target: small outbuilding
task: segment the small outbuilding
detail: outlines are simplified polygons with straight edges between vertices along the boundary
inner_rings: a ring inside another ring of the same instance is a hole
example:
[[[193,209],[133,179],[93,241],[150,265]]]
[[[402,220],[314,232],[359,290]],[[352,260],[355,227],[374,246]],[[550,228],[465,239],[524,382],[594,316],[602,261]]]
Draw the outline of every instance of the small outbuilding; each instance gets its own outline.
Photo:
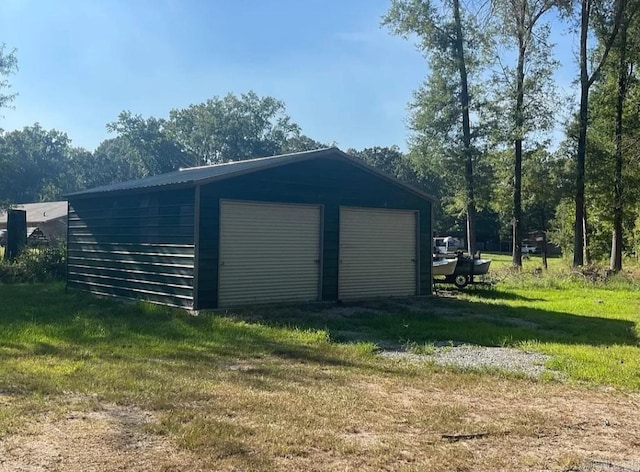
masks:
[[[58,241],[64,241],[66,237],[67,227],[67,201],[56,201],[52,202],[44,202],[14,205],[13,209],[22,210],[26,211],[27,231],[27,237],[29,242],[35,244],[39,244]],[[7,229],[7,212],[0,209],[0,230]]]
[[[345,301],[394,296],[413,296],[431,293],[432,197],[393,178],[334,148],[185,169],[133,181],[100,187],[69,195],[68,254],[68,287],[86,290],[97,294],[145,300],[193,309],[205,309],[279,301]]]

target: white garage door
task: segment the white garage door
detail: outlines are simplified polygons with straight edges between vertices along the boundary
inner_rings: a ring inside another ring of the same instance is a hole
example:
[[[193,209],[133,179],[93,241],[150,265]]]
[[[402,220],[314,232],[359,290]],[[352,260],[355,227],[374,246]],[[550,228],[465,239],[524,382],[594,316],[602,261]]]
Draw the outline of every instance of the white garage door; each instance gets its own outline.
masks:
[[[408,296],[416,294],[416,276],[417,268],[416,233],[417,211],[355,208],[348,208],[342,207],[340,211],[339,299],[350,300],[387,296]]]
[[[222,200],[220,210],[219,287],[218,305],[222,307],[234,305],[279,301],[310,301],[319,299],[320,279],[320,250],[321,206],[262,203]]]

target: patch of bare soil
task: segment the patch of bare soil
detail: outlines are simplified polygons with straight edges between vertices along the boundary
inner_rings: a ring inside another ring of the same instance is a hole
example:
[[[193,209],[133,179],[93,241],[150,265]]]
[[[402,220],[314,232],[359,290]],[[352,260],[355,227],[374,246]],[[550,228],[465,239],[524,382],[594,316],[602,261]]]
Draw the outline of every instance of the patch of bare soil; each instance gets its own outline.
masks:
[[[185,451],[180,450],[167,438],[145,432],[145,425],[153,420],[153,414],[137,408],[112,404],[101,404],[97,411],[72,411],[62,414],[49,414],[32,422],[18,434],[0,439],[0,472],[59,472],[145,471],[183,471],[186,463],[189,470],[205,470],[198,467],[198,460]]]
[[[345,430],[330,423],[310,424],[311,434],[317,434],[318,444],[301,444],[283,455],[269,434],[274,425],[288,428],[288,418],[271,418],[267,424],[253,413],[239,414],[237,422],[252,422],[256,434],[241,440],[257,445],[267,469],[290,471],[422,470],[427,471],[525,471],[640,472],[640,397],[636,394],[584,389],[564,385],[496,379],[467,382],[459,376],[435,373],[433,381],[416,378],[413,386],[388,379],[361,378],[352,385],[366,401],[376,400],[376,407],[351,416],[349,411],[333,411],[339,421],[348,417],[350,425]],[[210,459],[206,466],[202,461],[213,451],[205,450],[195,453],[178,448],[169,437],[155,435],[145,426],[155,421],[154,413],[134,407],[96,401],[93,408],[70,407],[66,412],[50,413],[35,419],[18,433],[0,440],[0,472],[183,471],[216,470],[265,470],[260,467],[239,467],[227,458]],[[207,404],[202,409],[206,415]]]
[[[412,451],[415,470],[452,470],[487,471],[496,470],[584,472],[640,472],[640,397],[636,394],[584,389],[555,384],[497,381],[492,385],[465,386],[455,391],[449,388],[407,388],[393,393],[393,400],[401,405],[406,414],[400,415],[377,437],[380,443],[401,430],[405,444],[413,442],[421,446]],[[411,430],[412,416],[418,416],[423,409],[440,410],[446,413],[434,416],[425,422],[428,426]],[[368,386],[382,395],[387,389],[378,385]],[[369,434],[366,442],[373,443],[377,439]],[[413,441],[408,440],[407,434],[414,435]],[[429,450],[431,454],[419,454]]]

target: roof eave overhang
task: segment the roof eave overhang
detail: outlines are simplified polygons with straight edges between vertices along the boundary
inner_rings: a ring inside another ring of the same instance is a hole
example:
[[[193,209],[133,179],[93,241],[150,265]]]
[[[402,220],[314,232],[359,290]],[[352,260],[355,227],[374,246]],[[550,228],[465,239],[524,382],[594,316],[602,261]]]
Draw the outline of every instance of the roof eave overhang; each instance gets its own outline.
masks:
[[[70,201],[82,199],[92,199],[115,195],[128,195],[132,194],[156,192],[166,190],[170,190],[183,189],[196,186],[200,182],[194,181],[188,181],[190,182],[173,183],[161,185],[140,187],[129,189],[105,190],[107,191],[84,193],[68,194],[64,197]]]

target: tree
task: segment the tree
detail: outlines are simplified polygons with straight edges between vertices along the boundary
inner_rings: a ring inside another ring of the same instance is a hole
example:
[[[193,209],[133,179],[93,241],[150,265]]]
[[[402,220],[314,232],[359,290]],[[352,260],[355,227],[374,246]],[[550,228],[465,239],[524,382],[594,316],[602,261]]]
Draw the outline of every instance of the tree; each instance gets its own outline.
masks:
[[[545,148],[539,148],[527,152],[523,161],[523,175],[522,182],[523,198],[522,203],[524,216],[522,222],[523,231],[534,231],[538,230],[547,231],[554,216],[556,208],[562,199],[571,195],[573,173],[570,166],[571,162],[562,152],[550,153]],[[545,182],[544,187],[539,184]]]
[[[634,64],[637,65],[639,58],[637,52],[637,47],[627,53],[629,42],[629,29],[635,26],[633,31],[636,41],[640,40],[638,26],[633,21],[640,6],[640,1],[632,1],[622,16],[620,26],[619,37],[614,46],[618,61],[615,124],[615,158],[613,211],[614,215],[610,267],[612,271],[619,272],[622,268],[623,226],[623,207],[624,203],[623,178],[624,153],[623,148],[623,114]]]
[[[152,175],[176,170],[181,167],[190,167],[198,164],[196,158],[177,142],[169,130],[170,126],[166,120],[152,117],[144,118],[140,115],[134,115],[129,111],[124,111],[118,116],[118,120],[107,125],[107,129],[111,132],[116,132],[118,137],[126,143],[134,159],[140,162],[143,175]]]
[[[39,124],[7,133],[2,133],[0,141],[0,200],[6,199],[15,202],[25,203],[37,201],[48,201],[58,199],[65,193],[77,190],[80,186],[78,168],[73,162],[73,150],[70,139],[65,133],[54,130],[45,130]]]
[[[315,142],[302,140],[299,126],[291,121],[290,117],[285,112],[284,103],[271,97],[259,97],[254,91],[239,96],[229,93],[224,98],[215,97],[203,103],[171,111],[167,128],[172,139],[187,153],[194,157],[194,165],[214,164],[231,160],[270,156],[289,151],[297,144],[306,151],[307,144],[315,147]]]
[[[15,49],[8,52],[6,50],[6,44],[2,43],[0,45],[0,90],[11,88],[7,77],[17,70],[17,59],[15,55]],[[10,94],[0,93],[0,108],[4,108],[9,107],[15,98],[17,94]]]
[[[394,145],[390,147],[381,147],[377,146],[360,150],[352,149],[347,149],[347,154],[351,155],[363,161],[367,164],[405,183],[413,186],[430,194],[434,189],[433,180],[426,176],[419,174],[413,167],[409,158],[400,151],[399,147]]]
[[[150,117],[144,118],[127,111],[121,113],[116,121],[108,125],[109,130],[117,133],[118,138],[123,140],[129,148],[127,154],[140,163],[145,176],[173,170],[178,168],[221,163],[233,160],[269,156],[281,153],[317,149],[323,145],[301,134],[299,126],[291,121],[282,102],[271,97],[260,98],[254,91],[237,97],[231,93],[222,98],[215,97],[204,102],[181,109],[171,109],[168,119]]]
[[[139,155],[131,146],[125,138],[120,136],[115,138],[111,138],[104,141],[97,147],[93,153],[88,153],[81,158],[83,174],[83,186],[88,188],[120,182],[137,179],[145,175],[146,170],[144,163],[140,160]]]
[[[547,231],[550,227],[551,220],[555,220],[556,208],[562,199],[571,197],[573,174],[571,167],[573,160],[568,156],[572,155],[568,150],[568,143],[563,143],[560,149],[553,153],[549,152],[545,146],[529,147],[523,150],[522,173],[522,213],[521,230],[523,235],[533,231]],[[493,182],[492,202],[490,206],[499,216],[501,237],[508,239],[512,236],[513,200],[513,150],[504,148],[494,151],[487,157],[493,164],[495,175]],[[563,249],[570,249],[563,245]]]
[[[406,38],[417,36],[418,42],[417,47],[429,61],[430,75],[425,84],[415,95],[411,125],[415,134],[411,148],[420,148],[423,155],[437,155],[453,164],[448,170],[464,175],[462,192],[466,223],[468,253],[475,253],[476,231],[477,191],[474,180],[474,166],[480,153],[474,143],[479,137],[478,130],[471,127],[471,114],[475,104],[473,88],[469,85],[470,79],[480,69],[484,39],[472,16],[468,11],[461,9],[459,0],[449,0],[443,3],[444,11],[440,14],[430,0],[392,0],[390,9],[383,19],[383,24],[389,27],[392,33]]]
[[[517,268],[522,266],[521,246],[522,242],[522,183],[523,143],[533,132],[549,130],[553,124],[552,98],[551,75],[557,63],[550,58],[550,47],[548,40],[550,31],[548,25],[539,26],[539,21],[555,5],[555,0],[493,0],[493,9],[500,19],[499,29],[503,40],[509,50],[514,50],[516,54],[516,68],[502,67],[502,76],[497,75],[498,99],[503,105],[498,107],[501,117],[508,119],[506,124],[508,139],[513,145],[512,178],[513,182],[512,245],[512,261]]]
[[[616,272],[622,269],[623,249],[633,247],[633,230],[637,215],[638,187],[640,175],[640,154],[637,150],[637,144],[640,137],[640,111],[637,106],[640,86],[636,69],[640,56],[640,33],[637,22],[632,21],[639,2],[630,1],[621,22],[618,36],[612,47],[609,61],[603,67],[590,98],[590,123],[587,136],[586,177],[586,194],[590,195],[585,207],[589,214],[588,238],[590,245],[589,252],[598,257],[610,256],[610,269]]]
[[[312,139],[305,135],[301,134],[295,134],[288,138],[283,145],[280,152],[285,153],[292,153],[308,151],[330,147],[327,145],[319,142]]]
[[[580,83],[579,128],[576,158],[575,212],[574,231],[573,266],[582,266],[585,262],[585,257],[588,246],[586,236],[587,219],[585,213],[585,168],[587,145],[588,113],[589,109],[589,90],[598,77],[601,70],[606,61],[617,35],[627,0],[612,0],[608,1],[594,0],[581,0],[578,4],[580,8],[579,18],[580,24],[580,51],[579,55]],[[593,28],[599,30],[602,41],[599,56],[594,59],[594,53],[589,54],[588,43]],[[589,66],[590,58],[594,60],[594,67],[590,73]]]
[[[385,147],[377,147],[370,148],[366,148],[360,151],[353,149],[348,149],[346,153],[360,159],[371,166],[387,174],[398,178],[406,173],[405,168],[409,166],[408,161],[397,146]]]

